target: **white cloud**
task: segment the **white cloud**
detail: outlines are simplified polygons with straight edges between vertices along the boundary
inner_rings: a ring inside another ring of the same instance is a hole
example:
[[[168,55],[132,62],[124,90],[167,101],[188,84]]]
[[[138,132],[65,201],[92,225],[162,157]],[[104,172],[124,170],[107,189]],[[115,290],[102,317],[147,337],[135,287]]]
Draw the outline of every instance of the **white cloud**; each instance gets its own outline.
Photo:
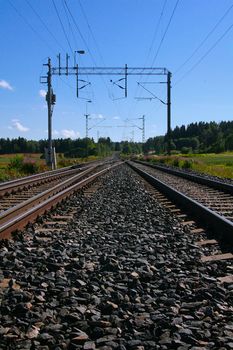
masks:
[[[15,129],[21,132],[25,132],[29,131],[29,128],[22,125],[19,120],[15,119],[13,119],[12,122],[12,126],[9,128],[14,129]]]
[[[54,138],[58,137],[65,138],[70,138],[72,139],[80,137],[80,133],[75,131],[71,129],[64,129],[60,131],[59,131],[55,129],[52,132],[53,139]],[[45,133],[48,134],[48,130],[45,130]]]
[[[61,136],[65,138],[69,138],[73,139],[79,137],[80,135],[80,133],[78,132],[73,131],[75,130],[69,129],[64,129],[62,130],[61,131]]]
[[[45,90],[41,89],[40,91],[39,89],[39,95],[44,98],[46,97],[47,92]]]
[[[0,80],[0,88],[6,89],[12,91],[13,91],[13,87],[6,81],[4,80]]]
[[[91,114],[91,119],[104,119],[104,116],[101,114]]]
[[[119,120],[121,118],[118,116],[114,116],[113,119],[115,120]]]
[[[52,134],[54,135],[52,136],[59,136],[60,134],[61,133],[57,130],[53,130]]]

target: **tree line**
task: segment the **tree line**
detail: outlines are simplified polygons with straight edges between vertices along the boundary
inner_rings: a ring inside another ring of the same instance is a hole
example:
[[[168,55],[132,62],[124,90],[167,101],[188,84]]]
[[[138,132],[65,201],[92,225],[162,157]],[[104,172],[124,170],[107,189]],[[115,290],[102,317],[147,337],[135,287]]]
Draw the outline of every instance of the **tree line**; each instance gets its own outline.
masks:
[[[81,138],[74,140],[69,138],[65,139],[60,138],[53,140],[53,145],[56,149],[56,153],[62,153],[65,157],[74,158],[82,158],[93,155],[96,156],[107,156],[116,151],[121,152],[126,154],[137,153],[142,153],[142,143],[127,142],[129,141],[114,142],[108,137],[106,138],[99,138],[98,142],[96,142],[91,138]],[[47,146],[48,142],[47,140],[41,140],[37,141],[33,140],[28,140],[21,137],[12,139],[8,139],[0,138],[0,154],[30,153],[40,153],[44,154],[44,151]]]
[[[172,138],[171,147],[174,153],[178,152],[187,153],[218,153],[226,151],[233,151],[233,121],[221,121],[220,123],[212,122],[200,122],[192,123],[187,125],[177,126],[171,131],[171,140]],[[167,135],[163,136],[158,136],[148,139],[143,146],[143,150],[146,154],[151,151],[160,154],[166,152],[167,146]]]

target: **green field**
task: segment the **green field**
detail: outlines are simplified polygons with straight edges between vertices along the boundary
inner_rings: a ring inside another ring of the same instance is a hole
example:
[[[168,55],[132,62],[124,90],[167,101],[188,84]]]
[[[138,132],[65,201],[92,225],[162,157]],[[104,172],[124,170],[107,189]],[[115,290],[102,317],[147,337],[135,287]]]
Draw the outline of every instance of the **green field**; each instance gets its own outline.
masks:
[[[203,173],[221,177],[224,178],[229,178],[233,179],[233,152],[227,152],[220,154],[195,154],[185,155],[179,154],[181,155],[165,156],[155,156],[145,157],[154,163],[161,163],[176,166],[182,168],[191,169]]]

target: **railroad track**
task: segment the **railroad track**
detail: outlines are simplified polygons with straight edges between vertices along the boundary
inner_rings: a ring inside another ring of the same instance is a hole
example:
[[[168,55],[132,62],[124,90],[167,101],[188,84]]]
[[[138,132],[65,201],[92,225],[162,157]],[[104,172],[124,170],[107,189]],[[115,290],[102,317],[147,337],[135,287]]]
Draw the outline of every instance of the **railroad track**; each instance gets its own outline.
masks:
[[[177,171],[177,176],[175,176],[176,170],[168,169],[151,167],[140,162],[133,163],[129,161],[128,165],[141,177],[145,180],[149,191],[157,201],[179,219],[186,232],[192,234],[196,239],[196,247],[200,249],[201,254],[200,259],[203,263],[211,263],[225,261],[230,262],[226,267],[225,275],[218,275],[217,280],[221,283],[233,283],[232,265],[230,263],[233,259],[233,251],[232,247],[233,235],[233,226],[232,217],[226,217],[223,215],[233,208],[233,199],[231,194],[232,188],[231,184],[222,183],[225,191],[220,191],[221,185],[221,181],[210,180],[209,186],[207,186],[209,179],[198,176],[188,174]],[[212,189],[216,186],[219,189]],[[187,175],[189,180],[185,179]]]
[[[104,162],[101,161],[97,161],[93,162],[90,162],[73,166],[71,166],[55,170],[45,172],[21,178],[1,183],[0,184],[0,196],[1,200],[0,207],[0,211],[8,209],[8,207],[5,203],[5,197],[9,202],[14,200],[14,196],[19,194],[23,191],[24,192],[22,197],[31,197],[32,192],[36,194],[48,188],[53,184],[59,183],[59,182],[92,166],[100,165]],[[28,188],[29,196],[26,191]]]
[[[1,203],[4,199],[5,209],[0,212],[0,239],[10,238],[12,232],[24,228],[28,223],[36,220],[36,218],[52,208],[78,190],[87,186],[99,177],[120,163],[110,165],[109,162],[101,163],[94,166],[90,166],[86,169],[81,171],[78,169],[67,169],[69,170],[54,173],[44,174],[38,176],[21,179],[21,181],[2,184],[2,196]]]
[[[129,165],[143,177],[158,189],[159,189],[175,202],[184,208],[203,224],[211,228],[214,232],[223,236],[233,242],[233,186],[219,181],[210,180],[202,177],[175,171],[169,169],[165,172],[162,168],[158,169],[138,162],[134,163],[130,162]]]

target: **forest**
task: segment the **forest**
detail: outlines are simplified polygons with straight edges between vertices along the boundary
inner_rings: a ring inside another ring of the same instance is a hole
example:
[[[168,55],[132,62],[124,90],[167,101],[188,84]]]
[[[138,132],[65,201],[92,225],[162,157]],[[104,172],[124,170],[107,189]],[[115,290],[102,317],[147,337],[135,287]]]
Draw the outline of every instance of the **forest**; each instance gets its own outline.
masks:
[[[192,123],[188,125],[176,126],[171,132],[171,144],[172,154],[181,153],[185,154],[190,153],[217,153],[233,150],[233,121],[221,121],[220,123],[212,122],[204,122]],[[118,151],[124,154],[137,154],[142,152],[146,153],[151,153],[162,154],[166,152],[167,146],[167,135],[149,138],[144,144],[140,143],[124,141],[118,142],[113,142],[109,137],[105,138],[99,138],[97,143],[91,138],[86,138],[73,140],[69,138],[67,139],[54,139],[53,142],[57,153],[63,153],[66,158],[79,157],[83,158],[89,155],[94,155],[103,156],[108,155],[113,151]],[[44,153],[44,150],[47,145],[47,140],[28,140],[21,137],[13,139],[0,138],[0,154],[25,153]]]
[[[121,152],[125,154],[138,153],[142,153],[142,144],[125,141],[117,142],[112,142],[108,136],[107,138],[99,138],[98,142],[94,142],[93,138],[86,138],[73,140],[69,138],[65,139],[54,139],[53,142],[57,154],[60,153],[64,154],[65,157],[72,158],[84,158],[88,156],[105,156],[110,155],[113,151],[117,151]],[[47,140],[40,140],[38,141],[30,140],[20,137],[13,139],[8,139],[0,138],[0,154],[6,154],[29,153],[40,153],[44,154],[44,150],[47,146]]]
[[[233,121],[221,121],[220,123],[212,122],[204,122],[192,123],[187,125],[177,126],[171,131],[171,137],[172,141],[171,145],[172,153],[220,153],[226,151],[233,151]],[[158,136],[148,139],[143,146],[144,153],[153,152],[157,154],[161,154],[165,152],[167,145],[167,135],[163,136]]]

